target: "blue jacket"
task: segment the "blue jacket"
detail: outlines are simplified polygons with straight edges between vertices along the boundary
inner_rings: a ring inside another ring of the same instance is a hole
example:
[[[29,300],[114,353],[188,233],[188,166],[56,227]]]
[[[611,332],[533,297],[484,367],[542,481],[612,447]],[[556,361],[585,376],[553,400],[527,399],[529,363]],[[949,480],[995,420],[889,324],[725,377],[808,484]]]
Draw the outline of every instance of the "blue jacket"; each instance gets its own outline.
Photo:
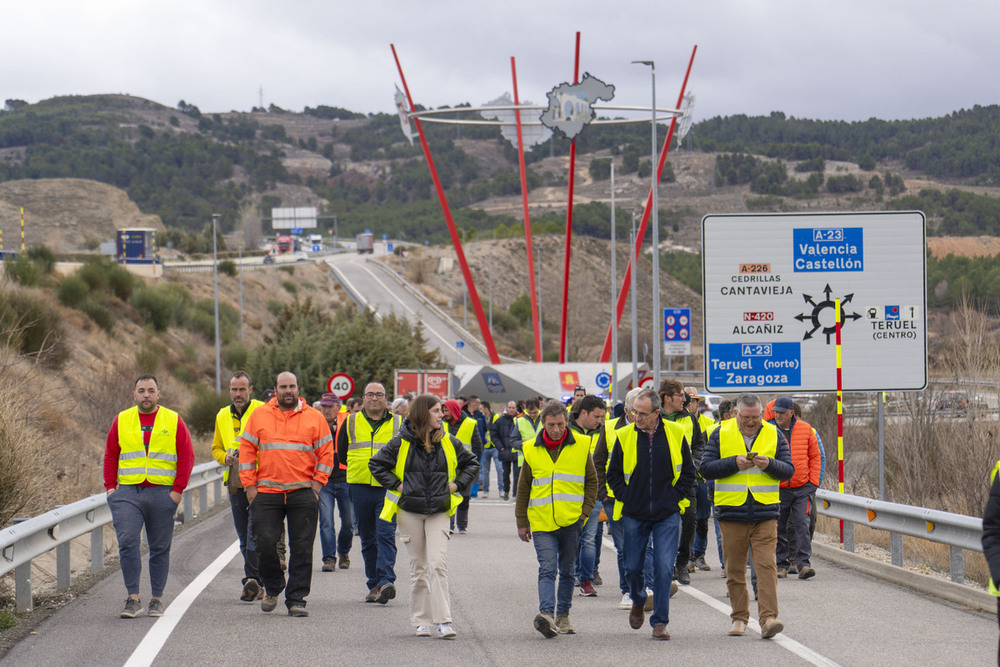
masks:
[[[742,523],[758,523],[779,518],[779,504],[765,505],[758,502],[748,492],[746,502],[740,507],[715,505],[719,521],[730,521]],[[720,458],[720,427],[712,432],[705,450],[700,472],[705,479],[712,480],[723,478],[735,474],[738,470],[735,456]],[[780,481],[791,479],[795,470],[791,460],[791,455],[788,443],[780,429],[777,429],[777,452],[764,473]]]

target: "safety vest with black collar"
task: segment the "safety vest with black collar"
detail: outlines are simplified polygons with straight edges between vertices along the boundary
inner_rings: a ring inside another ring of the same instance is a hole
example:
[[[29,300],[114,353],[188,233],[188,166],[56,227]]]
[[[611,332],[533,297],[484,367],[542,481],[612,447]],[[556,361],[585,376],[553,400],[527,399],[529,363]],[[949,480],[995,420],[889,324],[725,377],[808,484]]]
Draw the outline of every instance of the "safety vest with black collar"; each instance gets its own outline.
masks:
[[[739,507],[746,502],[748,492],[759,504],[774,505],[779,503],[779,482],[755,466],[715,480],[715,505]],[[724,420],[719,428],[720,459],[749,453],[747,445],[735,419]],[[768,422],[763,422],[760,430],[753,444],[753,451],[762,456],[774,459],[777,451],[777,428]]]
[[[158,408],[150,436],[148,449],[144,442],[138,407],[133,407],[119,413],[117,422],[118,442],[120,448],[117,480],[119,485],[137,485],[147,481],[156,485],[173,485],[177,474],[177,458],[176,441],[179,417],[178,413],[163,407]]]
[[[392,415],[390,420],[383,421],[374,431],[371,423],[367,418],[362,410],[348,416],[346,427],[348,432],[347,471],[347,483],[352,484],[360,484],[381,487],[380,483],[373,477],[368,466],[369,461],[376,451],[389,442],[399,430],[403,419],[398,415]]]
[[[665,419],[661,419],[668,444],[672,469],[672,486],[676,485],[680,477],[683,463],[683,447],[686,430],[682,425]],[[622,451],[622,470],[625,483],[627,486],[637,463],[637,441],[638,431],[632,422],[615,431],[617,442]],[[621,501],[616,499],[612,518],[616,521],[621,519],[624,505]],[[690,504],[690,500],[683,498],[677,502],[682,515]]]
[[[448,477],[449,483],[454,483],[457,472],[457,455],[456,448],[462,445],[453,436],[445,434],[440,443],[446,456]],[[383,509],[379,516],[383,521],[391,522],[398,511],[398,505],[401,494],[394,489],[387,489]],[[406,438],[401,438],[397,460],[393,472],[399,480],[404,481],[405,467],[412,442]],[[448,512],[449,516],[454,516],[459,505],[464,501],[463,496],[458,492],[450,494],[450,504]],[[418,442],[416,446],[422,446]]]

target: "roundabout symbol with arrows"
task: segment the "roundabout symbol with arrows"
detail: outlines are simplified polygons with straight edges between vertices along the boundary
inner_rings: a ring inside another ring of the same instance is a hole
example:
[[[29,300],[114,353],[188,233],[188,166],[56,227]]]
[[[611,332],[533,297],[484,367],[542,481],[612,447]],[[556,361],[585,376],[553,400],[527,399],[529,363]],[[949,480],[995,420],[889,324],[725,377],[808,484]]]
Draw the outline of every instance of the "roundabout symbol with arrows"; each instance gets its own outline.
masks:
[[[818,330],[826,336],[826,345],[830,344],[831,338],[836,332],[836,323],[835,302],[830,297],[832,290],[828,283],[824,289],[825,299],[817,304],[809,294],[803,294],[804,301],[813,306],[812,313],[801,313],[794,318],[802,322],[809,320],[811,327],[804,335],[803,340],[811,339]],[[848,316],[843,307],[853,299],[854,294],[852,293],[840,298],[840,320],[844,325],[850,320],[859,320],[863,316],[855,311]],[[823,326],[823,312],[826,308],[832,312],[826,317],[830,325]]]

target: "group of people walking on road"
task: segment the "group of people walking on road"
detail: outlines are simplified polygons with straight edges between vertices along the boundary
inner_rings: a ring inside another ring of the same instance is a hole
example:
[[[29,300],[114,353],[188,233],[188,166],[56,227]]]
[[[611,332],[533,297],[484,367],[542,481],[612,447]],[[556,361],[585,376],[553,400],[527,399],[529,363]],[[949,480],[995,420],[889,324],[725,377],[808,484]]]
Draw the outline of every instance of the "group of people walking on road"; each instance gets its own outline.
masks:
[[[705,569],[709,518],[714,515],[732,612],[729,635],[744,635],[750,616],[745,567],[750,554],[762,636],[773,637],[785,627],[778,618],[777,579],[797,571],[800,580],[816,575],[810,563],[813,495],[822,480],[823,448],[813,428],[796,416],[793,400],[782,396],[767,406],[751,393],[723,403],[719,423],[697,411],[698,391],[667,378],[658,389],[634,389],[611,412],[603,399],[577,387],[570,405],[533,397],[507,404],[496,414],[476,396],[444,400],[428,394],[388,402],[384,384],[372,382],[345,406],[334,394],[324,394],[313,409],[300,395],[296,375],[281,372],[265,401],[254,399],[251,378],[241,370],[230,378],[231,404],[218,412],[212,450],[223,470],[244,566],[240,598],[273,612],[283,592],[288,615],[306,617],[316,531],[320,532],[323,572],[349,568],[353,535],[359,535],[366,582],[365,602],[385,604],[396,597],[396,532],[410,556],[410,620],[418,636],[455,637],[447,572],[447,546],[450,535],[468,533],[470,497],[487,497],[494,471],[498,500],[513,499],[518,538],[533,544],[538,562],[538,612],[532,626],[547,638],[577,632],[569,618],[574,595],[597,596],[602,533],[606,524],[616,548],[621,608],[629,610],[629,626],[639,630],[649,618],[653,639],[668,640],[669,602],[678,584],[690,584],[690,571]],[[121,617],[134,618],[145,611],[139,599],[139,533],[145,525],[150,545],[151,616],[162,615],[173,517],[193,467],[192,441],[180,416],[158,405],[158,383],[146,374],[135,381],[134,407],[119,414],[108,434],[104,470],[128,597]]]

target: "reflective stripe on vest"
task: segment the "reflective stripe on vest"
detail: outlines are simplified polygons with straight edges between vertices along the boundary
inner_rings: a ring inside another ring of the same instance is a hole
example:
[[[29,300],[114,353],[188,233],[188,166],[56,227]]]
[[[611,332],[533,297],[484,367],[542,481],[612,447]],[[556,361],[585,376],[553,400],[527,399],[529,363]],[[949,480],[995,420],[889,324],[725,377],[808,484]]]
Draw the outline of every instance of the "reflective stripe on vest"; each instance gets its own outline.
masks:
[[[748,469],[723,478],[717,479],[715,483],[715,506],[741,506],[746,502],[748,491],[759,504],[771,505],[779,503],[779,481],[754,466]],[[720,459],[748,453],[744,438],[737,425],[737,419],[725,420],[720,427]],[[763,456],[774,459],[776,453],[777,443],[777,428],[772,424],[764,421],[753,445],[753,450]]]
[[[617,442],[622,450],[622,467],[625,482],[627,486],[637,463],[637,438],[638,432],[634,424],[630,423],[616,430],[615,434]],[[665,434],[667,439],[672,467],[672,485],[675,486],[680,476],[683,463],[683,447],[685,435],[685,429],[679,424],[662,419]],[[617,521],[621,518],[623,509],[623,502],[616,500],[614,506],[613,519]],[[681,515],[691,503],[687,498],[683,498],[678,503]]]
[[[354,484],[364,484],[376,487],[381,487],[377,480],[373,477],[368,466],[368,462],[375,452],[390,441],[398,431],[401,423],[401,417],[393,414],[391,421],[384,421],[373,435],[372,426],[363,412],[358,412],[350,415],[347,422],[348,436],[347,469],[347,482]],[[387,431],[386,425],[391,423],[391,428]]]
[[[585,490],[586,463],[589,456],[588,440],[571,431],[568,436],[573,440],[563,445],[556,461],[552,460],[549,450],[543,445],[530,444],[524,447],[524,458],[530,467],[533,478],[527,512],[531,531],[550,532],[573,524],[581,519]]]
[[[454,436],[464,447],[470,451],[472,451],[472,447],[471,442],[473,434],[476,429],[477,424],[476,419],[465,416],[460,423],[459,421],[459,426]]]
[[[457,455],[456,448],[460,445],[453,436],[447,435],[440,441],[446,457],[449,484],[454,482],[457,475]],[[378,518],[391,523],[397,512],[400,493],[393,489],[387,489],[382,510]],[[411,443],[408,439],[402,438],[397,460],[393,473],[403,482],[405,474],[405,467]],[[448,515],[453,517],[458,507],[463,501],[462,495],[456,492],[450,495],[450,503]]]
[[[118,418],[118,442],[120,449],[117,480],[119,485],[136,485],[147,481],[157,485],[173,485],[176,474],[177,461],[176,440],[179,417],[176,412],[162,407],[158,408],[151,433],[148,450],[144,443],[138,408],[134,407],[119,413]]]

